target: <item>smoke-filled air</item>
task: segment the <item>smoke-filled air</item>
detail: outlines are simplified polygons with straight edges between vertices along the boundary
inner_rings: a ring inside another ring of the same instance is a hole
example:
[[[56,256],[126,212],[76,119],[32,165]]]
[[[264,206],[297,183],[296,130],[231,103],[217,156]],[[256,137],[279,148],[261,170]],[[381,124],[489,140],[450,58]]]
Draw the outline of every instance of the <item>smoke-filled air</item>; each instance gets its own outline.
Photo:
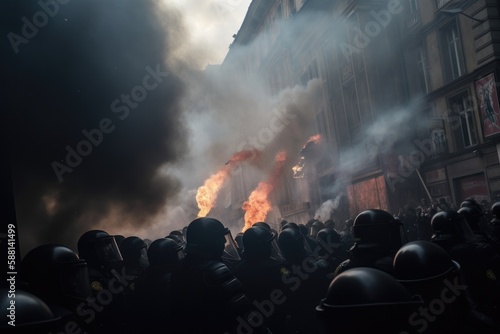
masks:
[[[109,233],[157,238],[186,225],[194,218],[210,215],[212,208],[230,206],[231,190],[228,184],[231,177],[245,168],[253,177],[246,186],[250,197],[243,200],[240,221],[227,223],[236,231],[244,230],[257,221],[265,220],[268,212],[279,218],[281,214],[273,200],[273,188],[277,181],[275,158],[281,151],[288,159],[279,162],[279,168],[300,179],[303,166],[314,162],[315,157],[307,157],[309,138],[317,134],[314,119],[315,110],[325,97],[325,84],[322,78],[270,91],[266,80],[258,73],[250,73],[244,78],[237,77],[230,68],[208,65],[216,59],[209,40],[194,31],[188,8],[197,7],[190,3],[119,0],[102,2],[89,0],[84,2],[75,1],[60,6],[58,14],[26,44],[18,44],[19,53],[7,52],[4,59],[9,64],[6,74],[12,93],[6,99],[11,111],[7,116],[8,133],[17,212],[23,250],[42,243],[57,242],[74,245],[79,235],[89,229],[103,229]],[[351,169],[375,157],[382,148],[389,149],[408,135],[404,124],[412,124],[412,132],[416,129],[412,109],[403,105],[398,110],[386,111],[384,117],[364,128],[366,143],[347,152],[337,152],[327,145],[319,144],[321,157],[330,163],[339,165],[343,176],[336,181],[346,185]],[[281,22],[281,39],[285,45],[310,22],[330,19],[323,14],[313,12],[295,20]],[[8,1],[1,6],[8,8],[10,15],[1,23],[6,30],[18,31],[18,18],[38,10],[38,5]],[[231,10],[222,11],[209,7],[206,15],[231,15]],[[262,40],[257,36],[248,46],[240,48],[241,56]],[[267,203],[261,213],[252,213],[254,206],[262,201]],[[342,195],[332,188],[332,200]],[[236,51],[232,56],[234,64],[240,56]],[[195,12],[201,19],[199,7]]]

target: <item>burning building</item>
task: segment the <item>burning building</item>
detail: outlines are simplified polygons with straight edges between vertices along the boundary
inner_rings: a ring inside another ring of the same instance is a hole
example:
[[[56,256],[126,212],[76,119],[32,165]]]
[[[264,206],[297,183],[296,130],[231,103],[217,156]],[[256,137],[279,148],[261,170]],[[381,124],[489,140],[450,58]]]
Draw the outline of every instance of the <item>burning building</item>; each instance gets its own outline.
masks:
[[[458,203],[469,195],[489,202],[500,190],[500,174],[498,136],[500,132],[500,110],[497,91],[500,45],[495,38],[493,13],[500,11],[499,4],[486,1],[387,1],[369,2],[363,1],[275,0],[271,1],[253,0],[220,70],[243,78],[260,77],[267,81],[269,91],[276,95],[286,88],[306,85],[314,79],[320,79],[320,94],[308,112],[312,126],[303,129],[303,139],[316,133],[322,137],[325,152],[313,163],[305,164],[303,160],[283,173],[274,192],[273,201],[280,212],[273,219],[306,222],[326,200],[336,199],[335,220],[342,221],[368,208],[378,208],[394,212],[406,205],[417,205],[428,192],[432,198]],[[234,217],[241,215],[241,205],[250,195],[255,183],[247,169],[231,182]]]

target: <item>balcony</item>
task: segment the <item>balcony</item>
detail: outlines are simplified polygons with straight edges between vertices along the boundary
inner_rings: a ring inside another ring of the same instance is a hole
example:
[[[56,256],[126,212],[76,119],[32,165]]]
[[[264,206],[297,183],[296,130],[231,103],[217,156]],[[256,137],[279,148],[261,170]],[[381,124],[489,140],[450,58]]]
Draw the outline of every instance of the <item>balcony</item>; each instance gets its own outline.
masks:
[[[414,11],[416,12],[411,13],[408,18],[407,21],[407,29],[409,30],[414,27],[419,23],[420,23],[420,16],[418,11]]]

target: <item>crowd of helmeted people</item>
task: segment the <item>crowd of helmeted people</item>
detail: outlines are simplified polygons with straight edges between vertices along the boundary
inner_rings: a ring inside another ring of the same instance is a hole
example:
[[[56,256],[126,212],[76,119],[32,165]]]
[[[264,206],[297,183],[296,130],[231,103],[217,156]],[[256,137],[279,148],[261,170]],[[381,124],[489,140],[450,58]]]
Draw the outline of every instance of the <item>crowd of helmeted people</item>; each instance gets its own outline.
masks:
[[[432,227],[432,236],[427,240],[408,239],[409,224],[383,210],[374,209],[361,212],[354,220],[347,220],[342,230],[337,231],[332,220],[325,221],[311,220],[304,224],[283,221],[277,231],[264,222],[259,222],[233,238],[228,228],[215,218],[197,218],[181,230],[172,231],[168,236],[152,241],[109,234],[99,230],[88,231],[79,238],[77,252],[61,245],[47,244],[32,249],[23,259],[16,294],[16,327],[9,327],[3,318],[1,324],[1,332],[31,333],[341,333],[500,333],[500,202],[494,203],[489,218],[472,198],[462,203],[460,210],[440,210],[421,223]],[[2,292],[0,303],[2,310],[8,301]]]

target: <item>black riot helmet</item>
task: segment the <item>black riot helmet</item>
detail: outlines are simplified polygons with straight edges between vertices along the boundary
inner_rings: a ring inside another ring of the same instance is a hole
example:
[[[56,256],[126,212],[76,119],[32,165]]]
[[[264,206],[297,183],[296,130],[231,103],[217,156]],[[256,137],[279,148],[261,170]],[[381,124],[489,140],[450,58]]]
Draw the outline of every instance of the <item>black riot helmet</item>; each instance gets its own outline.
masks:
[[[371,209],[361,212],[355,219],[353,226],[353,231],[356,247],[363,248],[377,247],[381,249],[397,251],[403,244],[402,229],[402,225],[389,213],[385,211],[376,209]]]
[[[14,333],[35,334],[56,332],[60,323],[61,317],[56,316],[45,302],[38,297],[26,291],[16,288],[15,293],[15,298],[9,291],[9,289],[0,289],[0,306],[2,313],[6,310],[6,316],[2,316],[0,322],[0,329],[2,333]],[[9,324],[13,319],[15,326]],[[10,304],[13,300],[16,304]]]
[[[340,235],[335,229],[331,228],[325,228],[320,230],[317,234],[317,238],[316,238],[320,246],[323,245],[333,244],[335,248],[341,245],[341,237]]]
[[[261,227],[266,229],[271,233],[274,235],[274,236],[271,242],[271,257],[275,260],[284,260],[284,259],[278,244],[277,239],[278,232],[276,230],[272,229],[270,225],[264,222],[257,222],[251,227]],[[242,251],[244,248],[243,241],[243,237],[241,241],[242,243]]]
[[[317,233],[316,239],[321,250],[319,253],[320,256],[324,258],[329,258],[327,257],[342,255],[338,252],[342,253],[342,243],[340,234],[336,230],[332,228],[324,228]],[[335,254],[331,254],[333,249]]]
[[[91,294],[87,266],[86,262],[78,257],[78,255],[70,249],[64,246],[52,244],[46,244],[33,249],[22,259],[20,276],[21,280],[27,283],[28,290],[48,302],[53,302],[65,305],[72,305],[86,300]]]
[[[331,219],[327,219],[329,220],[325,221],[324,226],[326,228],[330,228],[334,229],[335,227],[335,222]]]
[[[481,205],[473,198],[468,198],[461,203],[460,208],[469,207],[477,208],[479,211],[481,216],[483,216],[483,211]]]
[[[307,227],[303,224],[298,224],[298,228],[301,233],[305,236],[308,236],[309,235]]]
[[[128,273],[133,275],[137,275],[149,266],[149,263],[147,251],[147,245],[141,238],[134,236],[125,238],[120,245],[120,251],[122,255],[125,267]]]
[[[179,245],[184,248],[185,246],[185,241],[177,235],[173,234],[170,234],[164,238],[170,239],[177,243]]]
[[[399,250],[395,256],[393,264],[395,277],[413,294],[421,295],[426,305],[430,305],[436,300],[442,300],[446,296],[447,304],[444,308],[430,324],[431,332],[436,332],[440,333],[449,332],[455,325],[463,314],[468,308],[462,297],[449,291],[449,284],[456,284],[460,276],[460,267],[458,263],[452,260],[449,254],[442,248],[433,242],[420,240],[411,242],[405,245]]]
[[[360,267],[348,270],[340,274],[331,282],[326,296],[316,308],[317,315],[325,329],[325,333],[366,333],[370,332],[385,333],[400,333],[409,326],[408,321],[409,316],[423,304],[420,297],[414,296],[400,283],[390,275],[377,269]],[[387,321],[387,314],[391,314],[391,321]]]
[[[472,231],[476,231],[479,232],[480,230],[479,224],[482,216],[482,213],[478,207],[472,206],[464,206],[464,207],[459,208],[458,213],[464,216],[466,221],[471,229]]]
[[[454,239],[462,241],[469,240],[473,239],[473,234],[469,226],[465,220],[464,216],[457,212],[452,210],[445,210],[437,213],[432,217],[431,221],[431,225],[434,233],[431,240],[437,240]]]
[[[174,230],[169,233],[169,236],[176,236],[178,237],[180,241],[180,245],[183,247],[185,247],[185,238],[184,234],[182,230]]]
[[[184,258],[184,252],[182,246],[178,245],[174,240],[165,238],[154,240],[148,249],[148,254],[149,262],[151,266],[163,266],[173,271],[178,269],[180,265],[180,261]]]
[[[310,248],[307,243],[303,234],[298,229],[292,228],[285,228],[279,235],[278,239],[279,247],[284,257],[287,261],[293,263],[302,260],[304,257],[311,256]]]
[[[345,220],[344,224],[344,228],[348,230],[349,230],[353,227],[354,223],[354,220],[352,219],[349,219]]]
[[[272,242],[275,236],[268,228],[253,225],[253,226],[245,231],[242,238],[244,249],[243,255],[246,259],[263,260],[268,258],[271,256]]]
[[[489,228],[491,232],[491,233],[495,238],[500,239],[500,202],[497,202],[492,205],[491,210],[492,220],[490,221]]]
[[[318,220],[315,220],[312,224],[311,226],[309,235],[313,238],[316,238],[319,231],[325,227],[323,223]]]
[[[256,227],[263,227],[269,230],[271,230],[271,229],[270,225],[264,222],[257,222],[251,226]]]
[[[108,270],[120,268],[123,259],[116,242],[115,238],[104,231],[100,230],[92,230],[83,234],[79,239],[77,247],[80,258],[84,259],[90,267],[98,268]]]
[[[498,225],[500,225],[500,202],[496,202],[492,205],[491,209],[491,213],[492,217],[491,224]]]
[[[224,227],[224,226],[218,219],[204,217],[202,218],[198,218],[190,223],[186,232],[186,245],[185,252],[189,255],[193,254],[199,256],[214,259],[221,259],[225,249],[225,245],[227,241],[226,236],[231,234],[230,233],[229,229]]]
[[[441,247],[436,244],[429,241],[420,240],[408,243],[399,249],[394,259],[394,269],[395,277],[401,282],[408,285],[425,282],[434,283],[444,279],[451,273],[457,273],[460,268],[459,264],[451,259],[450,255]]]
[[[299,226],[295,223],[293,222],[289,222],[285,224],[282,227],[282,231],[283,231],[290,228],[295,229],[300,231]]]

